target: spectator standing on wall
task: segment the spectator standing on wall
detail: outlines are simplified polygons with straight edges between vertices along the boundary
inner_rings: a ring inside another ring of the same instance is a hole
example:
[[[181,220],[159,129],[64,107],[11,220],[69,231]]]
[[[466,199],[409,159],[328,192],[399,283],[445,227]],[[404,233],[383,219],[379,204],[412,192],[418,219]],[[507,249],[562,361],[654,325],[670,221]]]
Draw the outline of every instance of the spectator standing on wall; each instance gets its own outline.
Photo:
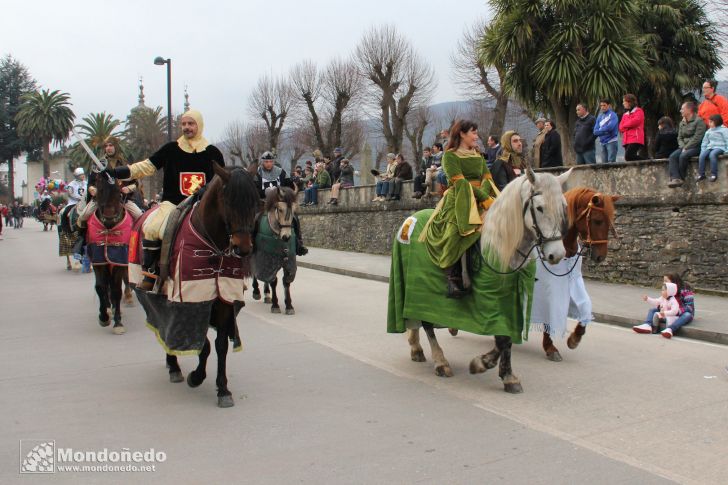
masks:
[[[541,168],[540,150],[545,138],[546,134],[545,126],[546,120],[545,118],[538,118],[535,123],[538,132],[534,140],[533,145],[531,149],[531,159],[533,162],[533,168]]]
[[[342,148],[338,147],[334,149],[333,158],[326,169],[329,173],[331,182],[335,182],[339,180],[340,174],[340,162],[344,159],[343,152]]]
[[[699,166],[698,170],[699,174],[697,181],[705,180],[705,170],[706,160],[710,161],[711,174],[709,180],[714,183],[717,179],[718,171],[718,157],[728,151],[728,129],[724,126],[722,117],[718,113],[710,116],[709,127],[704,136],[701,146],[701,150],[699,158]]]
[[[490,169],[495,162],[501,150],[501,146],[496,136],[490,135],[486,142],[487,146],[486,155],[486,163],[489,169]]]
[[[658,120],[658,132],[656,137],[655,152],[655,159],[667,159],[674,151],[678,149],[678,135],[675,129],[673,120],[669,117],[665,116]]]
[[[447,177],[442,166],[443,145],[438,142],[433,144],[432,149],[433,165],[437,167],[435,175],[435,193],[441,195],[444,191],[448,184]]]
[[[596,164],[595,143],[595,136],[593,132],[596,122],[596,118],[591,114],[583,103],[579,103],[576,108],[577,119],[575,124],[574,143],[574,148],[576,155],[576,162],[578,165],[587,164]]]
[[[625,94],[623,98],[623,106],[625,111],[619,124],[619,130],[622,134],[622,143],[625,149],[625,161],[633,161],[643,159],[639,153],[644,146],[644,112],[637,104],[637,99],[635,95],[631,94]]]
[[[546,135],[540,149],[540,160],[541,168],[558,167],[563,166],[562,150],[560,134],[557,131],[555,122],[552,120],[547,120],[544,127]]]
[[[679,148],[672,153],[669,157],[669,170],[670,180],[668,184],[669,188],[675,188],[683,185],[687,170],[690,158],[698,156],[700,152],[701,143],[706,130],[706,126],[696,112],[696,107],[695,103],[691,101],[684,102],[680,110],[682,117],[678,130],[678,144]]]
[[[401,199],[402,183],[407,180],[412,180],[413,176],[413,171],[411,166],[405,159],[401,153],[396,156],[396,164],[392,181],[389,187],[389,192],[387,200],[392,201]]]
[[[619,120],[616,114],[611,107],[610,101],[603,98],[600,102],[600,112],[596,120],[594,127],[593,134],[598,137],[601,145],[602,163],[615,163],[618,149],[619,125]]]
[[[725,126],[728,127],[728,100],[723,96],[716,94],[716,91],[718,83],[714,80],[709,80],[704,82],[702,89],[704,97],[704,101],[700,105],[698,111],[698,115],[704,122],[707,127],[711,115],[717,114],[721,115]]]
[[[430,147],[423,147],[423,155],[416,175],[414,179],[414,185],[413,187],[414,193],[412,197],[418,199],[427,193],[429,193],[429,184],[427,183],[428,175],[428,171],[432,165],[432,153]]]
[[[354,186],[354,176],[355,172],[348,159],[345,158],[340,161],[340,176],[337,182],[332,185],[331,193],[331,197],[328,203],[334,205],[338,205],[338,201],[340,189],[352,187]]]

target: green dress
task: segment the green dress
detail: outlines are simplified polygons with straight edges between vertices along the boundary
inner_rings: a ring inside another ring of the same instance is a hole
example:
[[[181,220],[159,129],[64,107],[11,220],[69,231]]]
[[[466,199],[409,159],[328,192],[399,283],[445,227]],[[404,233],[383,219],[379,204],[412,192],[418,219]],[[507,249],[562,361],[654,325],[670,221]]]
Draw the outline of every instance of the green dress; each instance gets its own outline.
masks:
[[[494,194],[490,181],[491,177],[484,158],[477,151],[460,157],[455,151],[448,151],[443,156],[442,165],[449,181],[449,187],[423,231],[420,241],[424,242],[428,253],[432,261],[441,268],[447,268],[456,263],[470,246],[480,237],[481,217],[484,210],[493,200]]]

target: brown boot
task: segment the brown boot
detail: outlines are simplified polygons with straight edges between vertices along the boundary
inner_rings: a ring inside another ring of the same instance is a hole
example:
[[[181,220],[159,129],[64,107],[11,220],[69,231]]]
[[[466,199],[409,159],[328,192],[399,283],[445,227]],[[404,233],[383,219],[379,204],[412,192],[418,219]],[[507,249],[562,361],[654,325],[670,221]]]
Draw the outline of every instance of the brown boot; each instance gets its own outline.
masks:
[[[459,260],[458,262],[444,270],[447,278],[448,285],[447,298],[460,299],[470,293],[470,289],[464,289],[462,275],[462,266]]]

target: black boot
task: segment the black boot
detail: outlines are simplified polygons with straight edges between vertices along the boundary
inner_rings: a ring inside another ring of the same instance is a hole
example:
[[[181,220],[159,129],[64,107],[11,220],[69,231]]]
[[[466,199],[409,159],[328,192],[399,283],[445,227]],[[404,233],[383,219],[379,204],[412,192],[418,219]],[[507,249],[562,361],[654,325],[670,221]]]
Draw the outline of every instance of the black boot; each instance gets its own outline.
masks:
[[[462,275],[462,263],[459,261],[452,266],[444,270],[447,278],[448,285],[447,298],[459,299],[469,294],[470,290],[465,288],[464,289]]]
[[[294,215],[292,222],[292,225],[296,235],[296,256],[304,256],[308,253],[308,249],[303,245],[303,240],[300,227],[300,223],[298,217]]]
[[[144,278],[141,285],[142,289],[149,291],[153,288],[156,281],[156,276],[159,272],[158,264],[159,262],[162,242],[158,240],[150,240],[144,239],[142,241],[143,253],[142,270],[144,274]]]

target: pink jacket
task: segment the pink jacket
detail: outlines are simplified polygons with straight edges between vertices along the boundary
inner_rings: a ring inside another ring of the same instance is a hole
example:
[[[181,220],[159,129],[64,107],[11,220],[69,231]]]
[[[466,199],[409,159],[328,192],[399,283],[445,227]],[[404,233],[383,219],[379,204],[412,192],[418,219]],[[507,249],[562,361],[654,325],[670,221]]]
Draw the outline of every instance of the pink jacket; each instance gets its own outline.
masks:
[[[680,313],[680,306],[675,296],[677,292],[677,285],[668,282],[664,284],[667,288],[668,298],[647,298],[647,303],[653,306],[657,306],[664,315],[666,320],[667,326],[669,326],[674,323]]]
[[[624,113],[619,124],[619,130],[622,134],[622,145],[635,144],[639,144],[644,145],[644,113],[642,109],[637,106],[630,111]]]

